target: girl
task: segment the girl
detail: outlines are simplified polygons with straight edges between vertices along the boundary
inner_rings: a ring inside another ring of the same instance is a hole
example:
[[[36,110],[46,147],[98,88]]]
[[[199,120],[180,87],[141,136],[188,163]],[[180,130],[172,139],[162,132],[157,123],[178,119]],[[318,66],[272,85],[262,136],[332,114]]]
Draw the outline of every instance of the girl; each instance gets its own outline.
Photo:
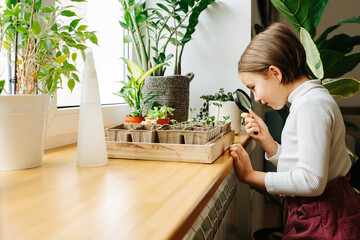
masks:
[[[269,106],[276,110],[281,109],[287,102],[291,103],[290,112],[282,132],[282,146],[272,138],[264,121],[252,111],[241,115],[245,120],[247,133],[258,142],[265,152],[265,158],[277,165],[277,172],[262,172],[253,170],[248,154],[240,144],[235,144],[230,147],[230,153],[234,160],[234,168],[238,180],[255,187],[266,190],[271,194],[285,194],[289,210],[289,216],[285,227],[283,239],[360,239],[360,198],[348,182],[348,172],[351,166],[351,161],[347,153],[345,143],[345,128],[341,113],[334,99],[318,80],[310,80],[307,76],[305,51],[296,36],[282,24],[276,23],[255,37],[241,56],[238,67],[240,79],[253,93],[256,101]]]

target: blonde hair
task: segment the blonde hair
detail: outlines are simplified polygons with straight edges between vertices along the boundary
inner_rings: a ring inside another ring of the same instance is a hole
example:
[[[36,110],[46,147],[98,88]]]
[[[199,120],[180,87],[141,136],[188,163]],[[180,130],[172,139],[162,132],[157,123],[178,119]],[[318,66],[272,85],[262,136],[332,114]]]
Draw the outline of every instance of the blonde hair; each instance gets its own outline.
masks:
[[[285,84],[292,82],[297,78],[303,75],[307,76],[308,74],[306,68],[306,56],[304,48],[294,33],[284,25],[280,23],[274,23],[265,30],[254,37],[242,55],[238,64],[238,72],[254,72],[262,74],[266,74],[270,66],[273,65],[277,67],[281,70],[283,76],[282,83]]]

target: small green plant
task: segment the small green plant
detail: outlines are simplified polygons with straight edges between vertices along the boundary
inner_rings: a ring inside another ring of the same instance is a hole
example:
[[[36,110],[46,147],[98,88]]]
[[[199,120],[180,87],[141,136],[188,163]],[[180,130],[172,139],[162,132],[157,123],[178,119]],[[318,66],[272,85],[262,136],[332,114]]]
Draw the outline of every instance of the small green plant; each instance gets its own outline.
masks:
[[[230,116],[223,116],[223,120],[224,118],[223,122],[226,123],[227,120],[230,119]]]
[[[213,95],[203,95],[199,98],[201,98],[205,100],[205,102],[200,110],[200,114],[196,117],[200,119],[204,119],[208,117],[209,115],[209,101],[218,101],[223,102],[230,101],[234,101],[233,97],[231,92],[225,93],[224,88],[220,88],[218,92]]]
[[[217,116],[216,123],[220,122],[219,121],[220,108],[222,107],[222,104],[217,102],[214,102],[213,105],[217,106]]]
[[[189,117],[190,122],[194,121],[194,119],[192,117],[193,112],[197,109],[195,108],[190,108],[190,119]]]
[[[141,117],[143,114],[143,109],[145,104],[150,100],[161,95],[157,94],[153,94],[153,96],[151,92],[145,96],[142,95],[142,89],[144,85],[144,79],[157,69],[163,65],[161,64],[145,72],[134,62],[128,59],[123,58],[131,75],[129,78],[129,81],[120,81],[124,86],[120,90],[120,91],[114,94],[123,98],[127,103],[131,109],[130,115],[134,117]]]
[[[153,120],[163,119],[167,118],[167,114],[173,115],[174,108],[172,108],[165,106],[161,106],[159,107],[155,107],[152,109],[146,110],[147,116],[144,118],[149,119],[155,119]]]
[[[173,119],[171,119],[170,122],[172,123],[173,129],[174,131],[177,124],[177,120]]]

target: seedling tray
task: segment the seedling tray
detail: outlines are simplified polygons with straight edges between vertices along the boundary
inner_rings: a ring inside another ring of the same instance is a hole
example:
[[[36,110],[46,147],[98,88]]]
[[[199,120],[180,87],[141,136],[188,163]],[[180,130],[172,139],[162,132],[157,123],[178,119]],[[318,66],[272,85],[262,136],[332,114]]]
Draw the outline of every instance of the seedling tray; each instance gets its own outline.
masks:
[[[214,139],[203,145],[187,144],[154,143],[119,142],[115,141],[106,141],[108,158],[132,159],[137,160],[146,160],[169,161],[183,162],[206,163],[213,163],[234,141],[234,131],[230,131],[224,135],[220,134]]]

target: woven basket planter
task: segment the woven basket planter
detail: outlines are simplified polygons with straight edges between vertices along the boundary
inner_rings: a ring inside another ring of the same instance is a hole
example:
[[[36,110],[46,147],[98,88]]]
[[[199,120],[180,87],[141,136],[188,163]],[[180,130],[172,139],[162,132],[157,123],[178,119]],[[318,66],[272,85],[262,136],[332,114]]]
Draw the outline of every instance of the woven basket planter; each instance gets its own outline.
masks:
[[[194,76],[193,72],[185,75],[162,76],[146,77],[145,82],[142,91],[143,96],[150,94],[158,94],[162,95],[151,100],[145,105],[144,109],[148,109],[153,102],[157,102],[165,106],[171,107],[175,109],[172,118],[180,122],[186,121],[188,119],[189,99],[189,89],[190,83]]]

